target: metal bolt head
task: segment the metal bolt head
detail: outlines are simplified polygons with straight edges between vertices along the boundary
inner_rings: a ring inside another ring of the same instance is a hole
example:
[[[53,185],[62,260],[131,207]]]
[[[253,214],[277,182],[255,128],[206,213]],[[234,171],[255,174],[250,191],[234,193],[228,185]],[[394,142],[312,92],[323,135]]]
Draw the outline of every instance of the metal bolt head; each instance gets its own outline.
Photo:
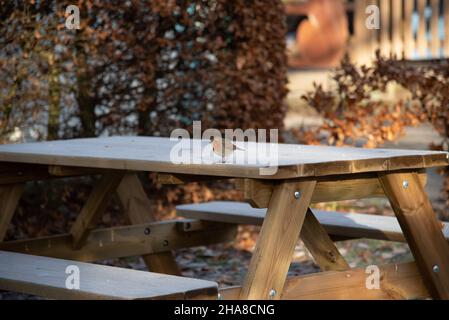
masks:
[[[294,193],[294,197],[297,199],[299,199],[301,196],[301,192],[299,191],[295,191]]]
[[[440,269],[438,265],[434,265],[432,269],[433,272],[435,273],[439,273]]]
[[[274,298],[276,294],[276,290],[272,289],[271,289],[269,293],[269,298],[272,299]]]
[[[402,184],[403,188],[406,189],[409,187],[409,182],[406,180],[404,180]]]

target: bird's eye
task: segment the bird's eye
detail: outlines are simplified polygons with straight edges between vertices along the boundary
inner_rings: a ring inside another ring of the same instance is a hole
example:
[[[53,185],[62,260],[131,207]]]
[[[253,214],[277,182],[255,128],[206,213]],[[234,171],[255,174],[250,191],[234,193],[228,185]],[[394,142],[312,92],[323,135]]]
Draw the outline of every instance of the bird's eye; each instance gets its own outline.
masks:
[[[213,142],[214,141],[214,137],[212,137],[214,136],[210,137],[210,142]]]

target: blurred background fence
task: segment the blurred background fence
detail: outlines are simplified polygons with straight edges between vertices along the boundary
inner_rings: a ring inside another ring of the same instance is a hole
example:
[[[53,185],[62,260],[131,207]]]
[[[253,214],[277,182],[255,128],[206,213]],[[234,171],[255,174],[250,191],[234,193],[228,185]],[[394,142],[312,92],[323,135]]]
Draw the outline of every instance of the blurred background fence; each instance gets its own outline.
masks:
[[[449,1],[445,0],[353,0],[352,5],[354,12],[354,34],[352,51],[355,60],[365,60],[374,57],[374,53],[379,48],[384,55],[395,54],[398,58],[415,59],[437,59],[449,56]],[[380,29],[367,29],[366,24],[366,8],[370,5],[377,5],[380,10]]]

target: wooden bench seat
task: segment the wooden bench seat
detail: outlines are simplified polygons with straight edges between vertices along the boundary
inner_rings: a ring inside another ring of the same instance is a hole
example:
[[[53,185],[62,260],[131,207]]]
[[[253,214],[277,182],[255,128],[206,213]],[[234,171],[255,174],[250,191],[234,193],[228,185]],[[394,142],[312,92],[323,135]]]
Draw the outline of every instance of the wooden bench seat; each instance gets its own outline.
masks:
[[[337,238],[364,238],[405,242],[404,237],[396,217],[351,213],[344,213],[327,211],[313,210],[316,217],[330,235]],[[239,224],[258,225],[262,225],[266,210],[253,208],[248,203],[236,202],[217,201],[208,203],[181,205],[177,207],[177,215],[188,218],[211,221]],[[443,233],[449,241],[449,223],[442,223]]]
[[[214,282],[128,269],[50,258],[10,252],[0,251],[0,289],[5,290],[19,292],[57,299],[217,299],[217,284]],[[73,271],[66,272],[67,266],[75,266],[79,268],[79,289],[67,289],[66,281]]]

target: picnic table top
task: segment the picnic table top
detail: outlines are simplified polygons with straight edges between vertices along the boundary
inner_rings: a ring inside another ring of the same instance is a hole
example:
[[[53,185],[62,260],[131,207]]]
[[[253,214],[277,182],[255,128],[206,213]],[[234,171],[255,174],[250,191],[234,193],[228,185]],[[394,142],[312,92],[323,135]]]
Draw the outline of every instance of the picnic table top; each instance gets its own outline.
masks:
[[[242,161],[227,161],[223,164],[220,159],[215,159],[207,149],[211,147],[208,140],[189,140],[177,151],[189,155],[187,163],[178,163],[173,161],[173,150],[180,146],[178,141],[167,138],[124,136],[120,137],[91,138],[4,145],[0,145],[0,161],[5,162],[71,166],[94,168],[175,173],[216,176],[257,178],[262,179],[278,179],[385,171],[407,169],[419,169],[431,167],[445,166],[449,164],[448,153],[432,151],[388,149],[372,149],[341,147],[313,146],[289,144],[271,144],[240,142],[235,143],[246,151],[234,152],[250,156]],[[271,153],[260,161],[253,158],[260,152],[265,153],[264,148],[273,148]],[[278,168],[269,174],[261,173],[261,169],[272,169]]]

